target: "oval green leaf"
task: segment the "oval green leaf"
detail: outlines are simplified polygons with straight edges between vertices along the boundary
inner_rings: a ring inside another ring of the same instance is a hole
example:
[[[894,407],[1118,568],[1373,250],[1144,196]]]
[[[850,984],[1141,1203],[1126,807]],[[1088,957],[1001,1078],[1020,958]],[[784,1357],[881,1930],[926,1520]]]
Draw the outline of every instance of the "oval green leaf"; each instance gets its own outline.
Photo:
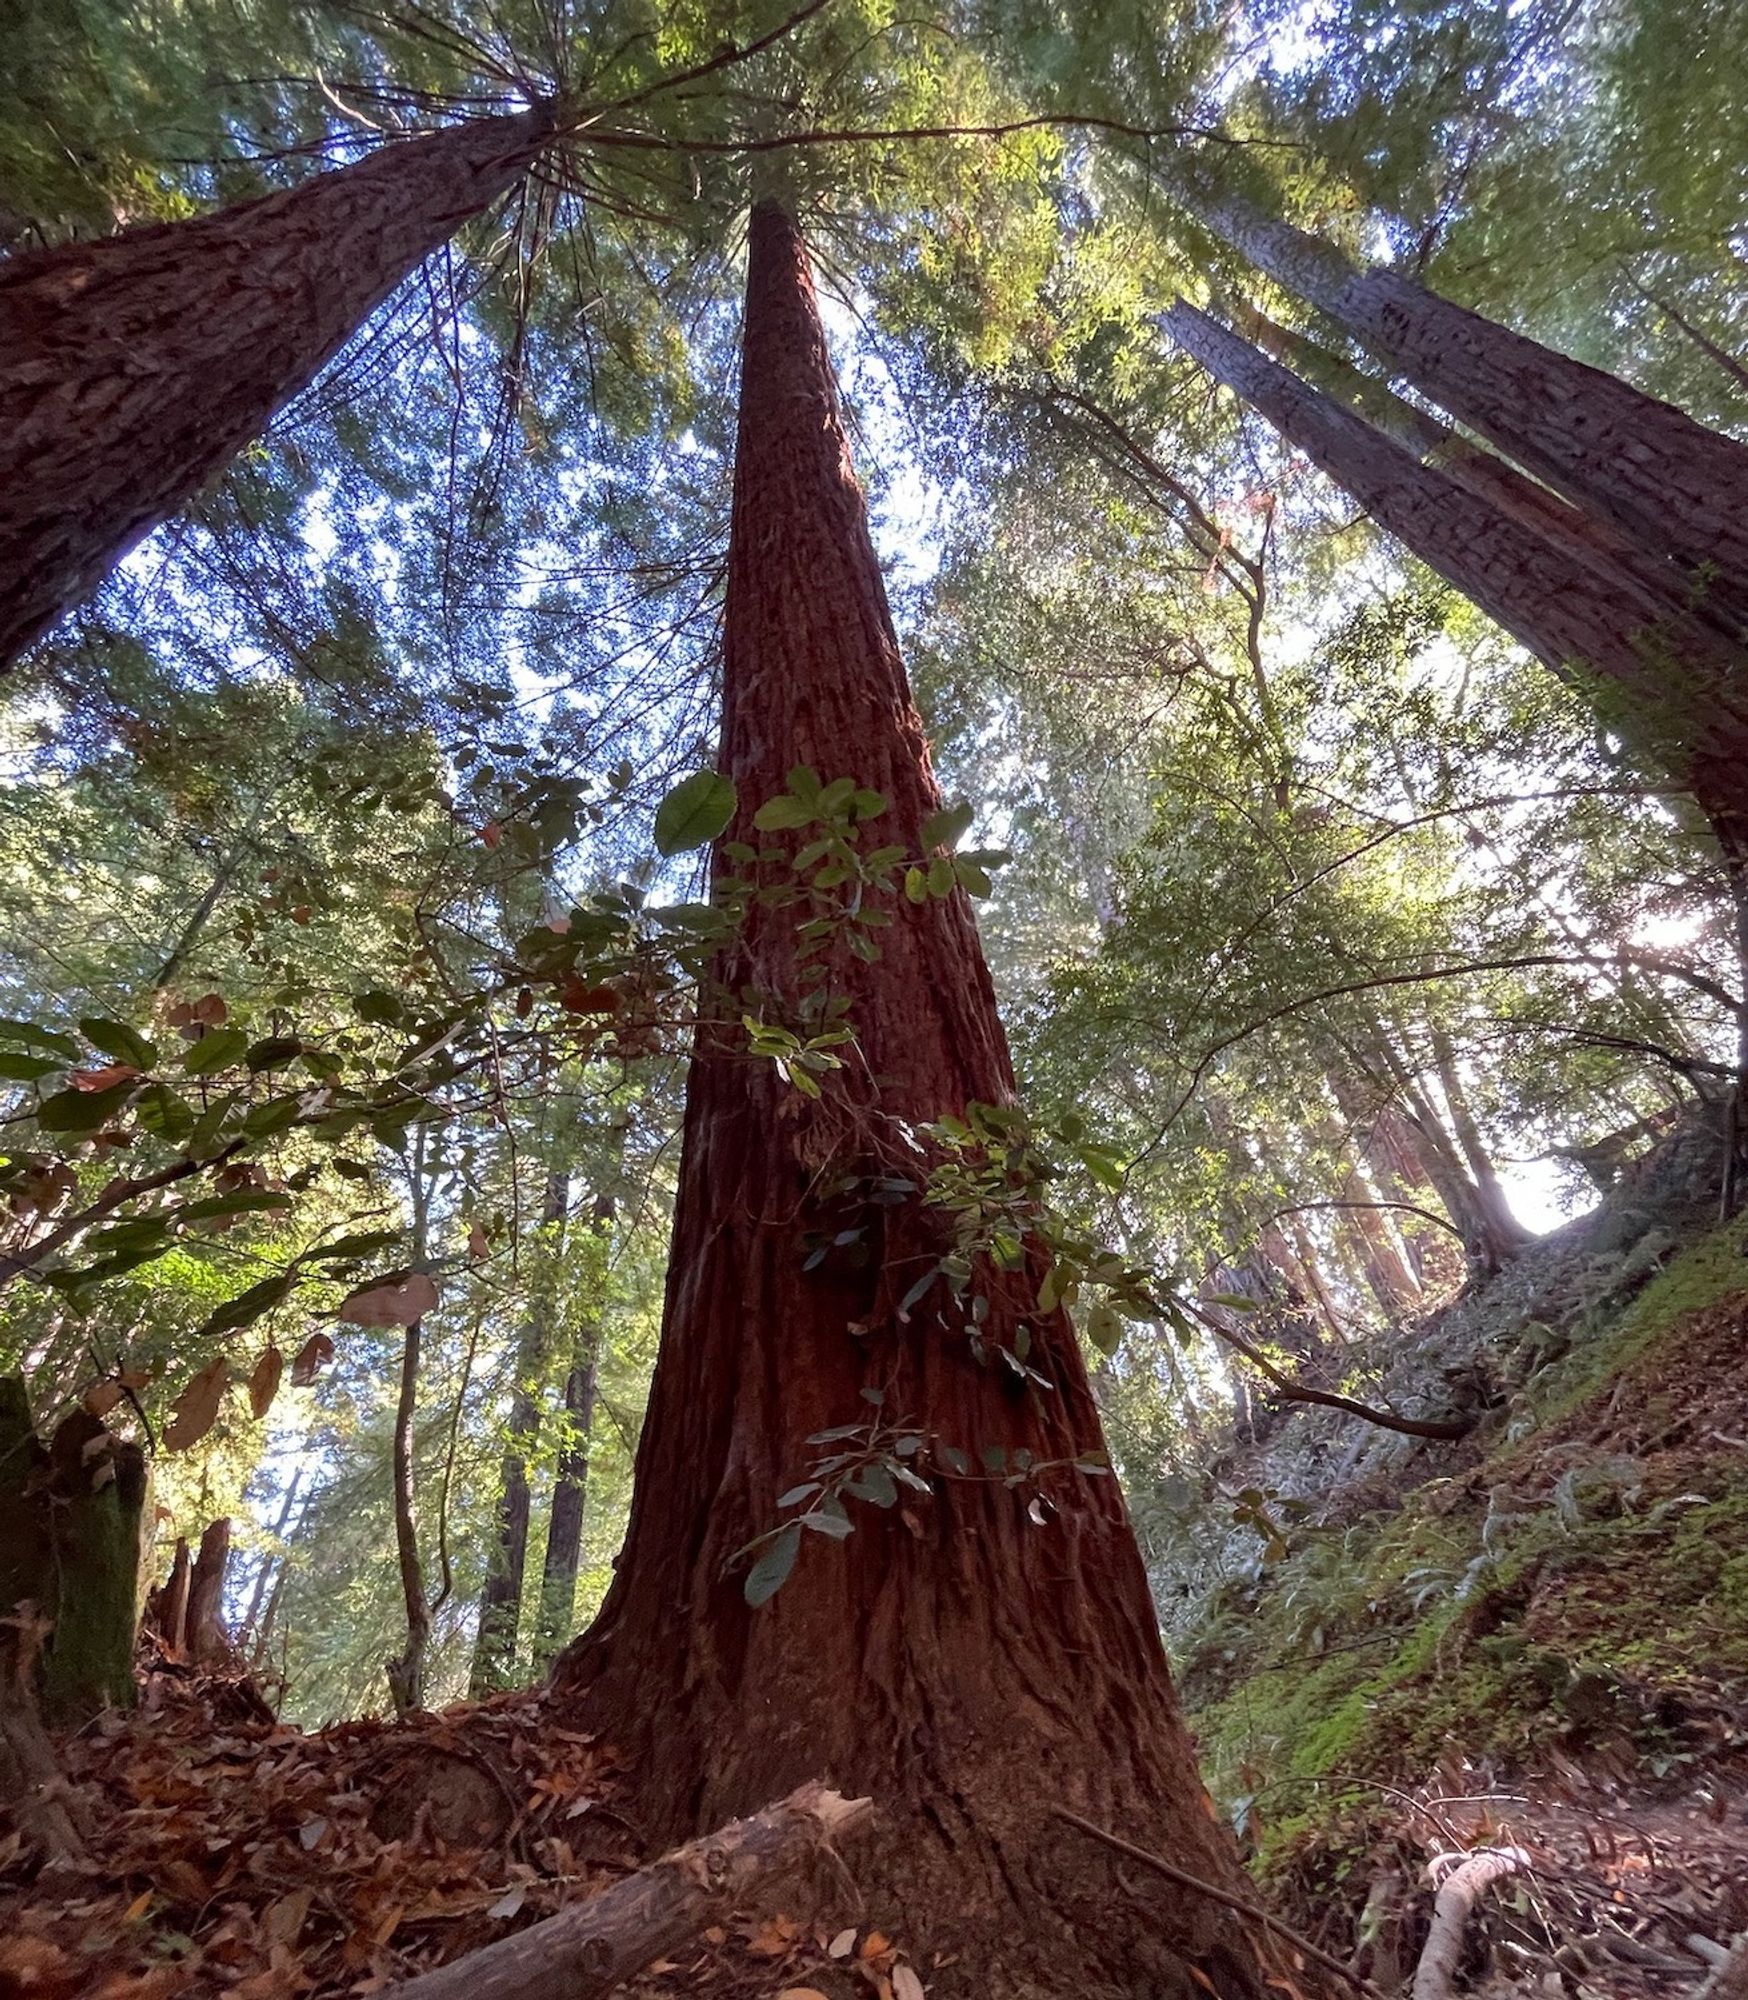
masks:
[[[661,855],[668,856],[707,845],[726,829],[736,810],[737,794],[733,782],[713,770],[702,770],[690,776],[668,793],[657,810],[654,827],[654,841]]]

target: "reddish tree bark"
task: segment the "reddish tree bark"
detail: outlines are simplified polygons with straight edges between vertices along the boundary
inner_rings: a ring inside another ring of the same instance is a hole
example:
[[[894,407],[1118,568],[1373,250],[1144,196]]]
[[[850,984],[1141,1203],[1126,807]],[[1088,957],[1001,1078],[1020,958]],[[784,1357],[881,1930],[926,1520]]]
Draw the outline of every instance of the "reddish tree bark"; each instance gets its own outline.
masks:
[[[1432,462],[1467,490],[1488,501],[1513,520],[1553,540],[1580,563],[1610,579],[1625,573],[1671,610],[1704,616],[1712,607],[1692,603],[1693,593],[1675,566],[1652,555],[1606,521],[1578,507],[1455,430],[1427,410],[1398,395],[1382,377],[1368,373],[1298,330],[1285,327],[1255,307],[1245,306],[1238,317],[1244,332],[1266,353],[1307,382],[1351,408],[1422,462]]]
[[[1748,827],[1748,663],[1737,649],[1624,576],[1612,580],[1576,561],[1566,550],[1410,453],[1181,299],[1166,315],[1167,329],[1194,358],[1253,407],[1367,509],[1379,523],[1558,672],[1578,675],[1637,750],[1688,784],[1730,852],[1733,831]]]
[[[1126,1828],[1218,1884],[1238,1882],[1233,1844],[1211,1814],[1172,1695],[1142,1564],[1116,1483],[1073,1467],[1103,1446],[1098,1414],[1068,1321],[1035,1311],[1037,1272],[978,1272],[985,1351],[1010,1346],[1023,1320],[1044,1391],[976,1360],[966,1318],[935,1290],[906,1314],[900,1301],[944,1246],[939,1217],[914,1198],[882,1207],[853,1175],[918,1175],[907,1130],[973,1103],[1012,1100],[1011,1066],[968,904],[956,890],[949,900],[897,904],[872,964],[833,941],[823,960],[833,992],[848,998],[856,1043],[816,1104],[793,1092],[728,1029],[701,1029],[691,1070],[662,1342],[639,1449],[629,1534],[601,1617],[556,1663],[555,1682],[640,1770],[651,1833],[664,1839],[715,1824],[814,1775],[879,1800],[888,1834],[856,1870],[871,1911],[957,1960],[928,1975],[931,1994],[1261,1995],[1265,1944],[1210,1901],[1119,1886],[1099,1852],[1049,1831],[1049,1805],[1064,1800]],[[792,853],[807,836],[758,834],[752,816],[800,762],[886,795],[877,840],[916,848],[938,795],[893,632],[799,235],[782,208],[763,201],[752,220],[727,601],[721,762],[740,790],[731,839]],[[858,1504],[848,1540],[809,1535],[790,1581],[758,1610],[743,1601],[741,1551],[783,1517],[778,1499],[819,1453],[811,1434],[871,1419],[864,1389],[883,1392],[882,1415],[968,1453],[972,1474],[930,1465],[929,1491],[886,1509]],[[795,1020],[806,973],[797,962],[797,909],[758,900],[718,968],[732,1011]],[[1015,1490],[980,1472],[979,1453],[998,1447],[1058,1468]],[[861,1228],[858,1245],[805,1271],[808,1231]],[[741,870],[774,887],[794,880],[788,858]]]
[[[1670,561],[1740,622],[1748,614],[1748,448],[1606,372],[1575,361],[1440,297],[1393,270],[1357,267],[1332,247],[1230,195],[1210,192],[1195,174],[1176,178],[1173,190],[1200,219],[1259,269],[1334,319],[1391,362],[1417,389],[1564,495]]]
[[[385,147],[357,164],[210,215],[18,256],[0,265],[0,669],[91,590],[124,553],[201,489],[307,383],[411,270],[518,179],[553,134],[552,112],[545,108],[473,122]]]

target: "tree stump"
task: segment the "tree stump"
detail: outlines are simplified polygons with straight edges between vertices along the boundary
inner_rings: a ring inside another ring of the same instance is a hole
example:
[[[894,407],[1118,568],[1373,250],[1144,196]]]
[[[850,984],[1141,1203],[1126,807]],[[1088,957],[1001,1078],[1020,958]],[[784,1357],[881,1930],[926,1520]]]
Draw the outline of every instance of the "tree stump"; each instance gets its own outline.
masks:
[[[78,1728],[108,1706],[131,1706],[136,1696],[133,1669],[147,1476],[143,1452],[82,1409],[65,1418],[46,1447],[34,1430],[26,1387],[19,1377],[0,1378],[0,1604],[33,1639],[19,1654],[19,1667],[51,1728]]]

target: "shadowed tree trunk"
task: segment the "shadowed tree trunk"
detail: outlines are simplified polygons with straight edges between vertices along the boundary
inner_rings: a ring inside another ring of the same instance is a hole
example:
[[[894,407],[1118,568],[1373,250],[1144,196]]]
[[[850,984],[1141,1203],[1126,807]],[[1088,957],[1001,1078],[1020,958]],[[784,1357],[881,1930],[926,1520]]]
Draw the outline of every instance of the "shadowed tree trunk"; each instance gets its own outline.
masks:
[[[526,1453],[539,1424],[541,1383],[552,1340],[552,1302],[557,1261],[562,1257],[564,1227],[569,1208],[570,1180],[567,1172],[555,1171],[548,1175],[544,1194],[538,1255],[542,1259],[517,1348],[511,1408],[502,1463],[496,1537],[481,1595],[478,1630],[470,1675],[469,1694],[477,1698],[509,1684],[514,1673],[531,1513],[531,1496]]]
[[[1431,465],[1419,464],[1400,446],[1181,299],[1166,315],[1166,327],[1194,358],[1253,407],[1371,513],[1378,522],[1563,676],[1577,675],[1637,751],[1688,783],[1729,854],[1748,825],[1748,658],[1715,634],[1677,613],[1626,575],[1611,581]]]
[[[1393,270],[1357,267],[1335,249],[1231,195],[1210,192],[1194,169],[1172,177],[1172,192],[1217,235],[1283,287],[1323,311],[1394,365],[1415,387],[1549,485],[1676,565],[1684,579],[1716,598],[1739,624],[1748,614],[1748,447],[1711,430],[1615,376],[1573,360],[1442,298]]]
[[[392,1444],[392,1490],[398,1570],[406,1625],[406,1643],[401,1653],[383,1663],[397,1715],[403,1718],[423,1706],[427,1655],[432,1627],[431,1609],[425,1590],[423,1565],[418,1542],[415,1483],[415,1427],[422,1341],[422,1322],[415,1320],[404,1329],[400,1382]]]
[[[576,1331],[564,1391],[566,1441],[558,1459],[544,1559],[534,1642],[534,1665],[543,1672],[575,1630],[576,1592],[581,1563],[590,1453],[590,1437],[598,1390],[598,1360],[602,1335],[600,1289],[598,1285]],[[599,1286],[605,1283],[604,1259],[616,1211],[615,1195],[604,1191],[595,1202],[590,1231],[603,1258]]]
[[[570,1439],[558,1462],[543,1567],[534,1648],[534,1667],[544,1670],[574,1631],[577,1583],[580,1570],[589,1465],[590,1437],[597,1394],[598,1323],[592,1321],[579,1344],[578,1354],[567,1374],[563,1401]]]
[[[192,497],[309,381],[411,270],[516,181],[552,136],[552,114],[546,109],[476,121],[385,147],[357,164],[195,220],[131,229],[112,238],[23,254],[0,265],[0,668],[90,592],[126,551]]]
[[[957,889],[943,899],[869,898],[892,923],[869,931],[836,919],[818,956],[801,964],[796,926],[820,905],[757,898],[717,969],[730,1027],[701,1026],[690,1076],[662,1343],[639,1447],[629,1536],[601,1617],[556,1663],[557,1689],[638,1768],[654,1839],[712,1826],[815,1775],[879,1801],[886,1836],[856,1870],[869,1909],[953,1959],[928,1976],[934,2000],[987,1995],[1261,1996],[1266,1943],[1209,1900],[1119,1883],[1096,1845],[1050,1829],[1049,1803],[1069,1801],[1229,1888],[1240,1882],[1232,1840],[1213,1817],[1175,1707],[1140,1556],[1115,1481],[1081,1468],[1103,1439],[1080,1353],[1064,1314],[1035,1310],[1040,1260],[1017,1272],[974,1268],[982,1325],[939,1284],[906,1307],[914,1280],[948,1249],[948,1228],[914,1193],[927,1123],[977,1102],[1012,1102],[1011,1067],[968,903]],[[884,795],[872,838],[916,853],[938,795],[897,647],[839,410],[803,245],[787,213],[767,200],[752,217],[726,619],[721,765],[740,789],[731,838],[766,857],[716,866],[782,891],[808,832],[761,833],[753,816],[800,764]],[[852,1500],[854,1533],[807,1534],[788,1582],[756,1610],[742,1593],[746,1545],[785,1517],[781,1497],[821,1454],[815,1433],[879,1421],[918,1437],[922,1484]],[[742,1013],[805,1026],[801,995],[823,981],[847,1002],[855,1041],[815,1102],[747,1053]],[[1041,1467],[1015,1487],[984,1472],[984,1452]],[[995,1361],[1026,1326],[1036,1383]],[[804,1271],[813,1244],[850,1228],[858,1239]]]

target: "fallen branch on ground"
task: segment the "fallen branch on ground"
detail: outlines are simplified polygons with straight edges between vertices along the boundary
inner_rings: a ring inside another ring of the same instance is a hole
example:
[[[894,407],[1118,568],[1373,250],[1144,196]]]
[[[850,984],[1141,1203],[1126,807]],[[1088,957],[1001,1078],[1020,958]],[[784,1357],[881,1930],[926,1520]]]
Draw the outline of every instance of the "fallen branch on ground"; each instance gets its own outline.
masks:
[[[573,1907],[426,1974],[384,1989],[395,2000],[592,2000],[739,1906],[756,1890],[768,1890],[778,1878],[795,1875],[813,1858],[832,1853],[838,1840],[872,1823],[872,1800],[851,1800],[812,1782],[756,1814],[682,1846]]]
[[[1194,1875],[1146,1849],[1141,1848],[1067,1808],[1055,1806],[1054,1816],[1129,1858],[1235,1912],[1260,1924],[1313,1962],[1331,1972],[1373,2000],[1383,2000],[1376,1986],[1324,1951],[1268,1911]]]
[[[1722,1962],[1715,1965],[1696,1995],[1694,2000],[1748,2000],[1748,1931],[1735,1938],[1732,1945]]]
[[[1413,1978],[1412,2000],[1449,2000],[1460,1959],[1468,1920],[1491,1884],[1527,1870],[1532,1862],[1524,1849],[1512,1847],[1477,1851],[1458,1861],[1445,1877],[1436,1895],[1431,1927]]]

